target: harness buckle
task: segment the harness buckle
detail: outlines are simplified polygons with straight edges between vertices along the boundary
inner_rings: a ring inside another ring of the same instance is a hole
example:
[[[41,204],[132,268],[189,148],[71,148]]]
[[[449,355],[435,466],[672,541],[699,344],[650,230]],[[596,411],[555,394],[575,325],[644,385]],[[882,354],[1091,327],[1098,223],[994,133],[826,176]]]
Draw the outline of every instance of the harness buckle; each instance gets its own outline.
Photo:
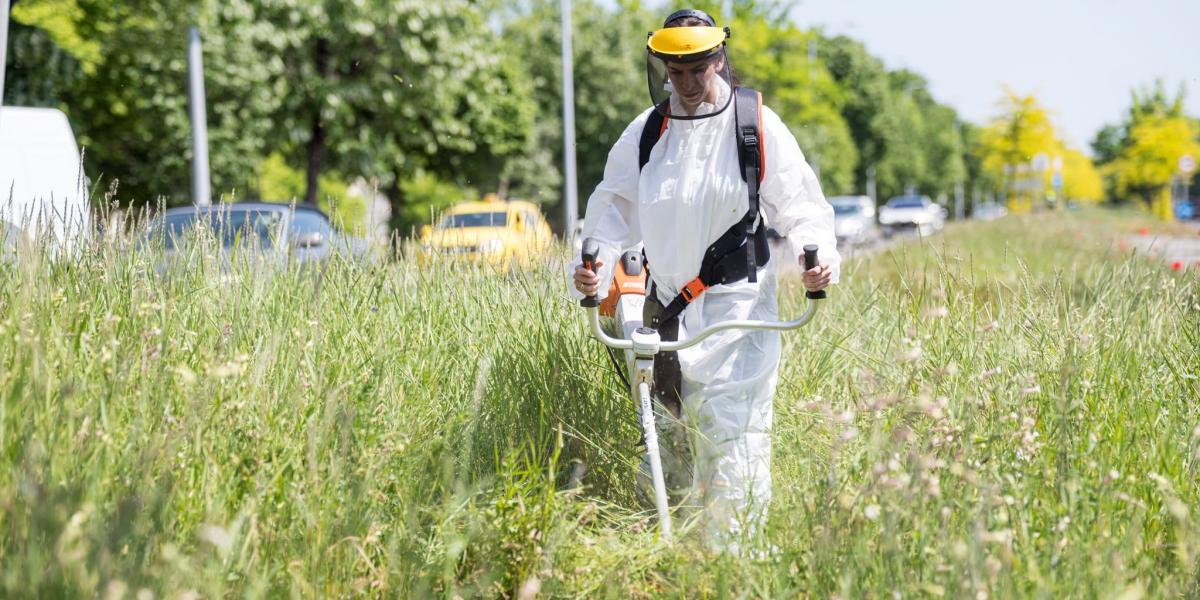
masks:
[[[758,136],[754,127],[744,127],[741,131],[742,142],[745,147],[750,148],[756,148],[758,145]]]
[[[685,299],[689,303],[693,302],[696,298],[706,290],[708,286],[703,283],[699,277],[698,277],[687,283],[680,293]]]

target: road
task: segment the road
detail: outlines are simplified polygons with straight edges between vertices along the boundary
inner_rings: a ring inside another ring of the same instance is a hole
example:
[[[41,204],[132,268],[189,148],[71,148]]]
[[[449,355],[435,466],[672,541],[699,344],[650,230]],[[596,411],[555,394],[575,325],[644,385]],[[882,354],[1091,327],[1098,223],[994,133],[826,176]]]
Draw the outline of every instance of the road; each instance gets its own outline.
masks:
[[[1165,262],[1172,268],[1176,270],[1194,269],[1200,272],[1200,224],[1192,224],[1194,236],[1138,235],[1128,237],[1125,245],[1140,252],[1161,258]]]

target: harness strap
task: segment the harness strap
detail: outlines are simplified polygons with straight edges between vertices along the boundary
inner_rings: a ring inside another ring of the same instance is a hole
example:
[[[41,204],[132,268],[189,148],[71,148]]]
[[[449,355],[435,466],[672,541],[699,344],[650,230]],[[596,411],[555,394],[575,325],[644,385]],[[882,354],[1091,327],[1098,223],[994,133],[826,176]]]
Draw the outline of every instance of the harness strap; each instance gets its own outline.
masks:
[[[735,123],[738,139],[738,154],[742,169],[742,176],[748,188],[748,209],[740,224],[746,239],[758,232],[760,223],[759,202],[759,185],[764,174],[762,168],[762,158],[761,93],[752,89],[739,87],[734,90]],[[756,249],[754,244],[750,244],[746,255],[747,277],[750,282],[756,282]]]
[[[770,254],[765,228],[761,226],[761,216],[759,208],[759,187],[765,175],[765,152],[763,148],[762,107],[761,93],[749,88],[736,87],[734,91],[735,132],[737,139],[739,166],[748,191],[748,208],[743,217],[707,248],[697,277],[686,284],[679,294],[666,306],[653,325],[657,327],[678,317],[688,305],[713,285],[730,283],[744,279],[752,283],[757,282],[757,269],[769,262]],[[642,131],[639,146],[639,171],[647,164],[652,150],[667,128],[670,101],[665,101],[656,110],[652,111]]]
[[[639,142],[639,172],[648,162],[651,151],[666,130],[669,120],[667,116],[670,112],[669,100],[664,100],[656,109],[651,112],[647,121],[643,128]]]
[[[686,284],[679,294],[669,303],[659,315],[657,323],[652,324],[656,327],[678,317],[689,305],[706,290],[715,285],[726,284],[749,278],[749,274],[765,265],[769,260],[770,254],[766,228],[760,226],[747,242],[729,252],[722,253],[720,258],[715,260],[705,260],[702,266],[700,275]],[[751,256],[755,257],[754,267],[747,267]]]

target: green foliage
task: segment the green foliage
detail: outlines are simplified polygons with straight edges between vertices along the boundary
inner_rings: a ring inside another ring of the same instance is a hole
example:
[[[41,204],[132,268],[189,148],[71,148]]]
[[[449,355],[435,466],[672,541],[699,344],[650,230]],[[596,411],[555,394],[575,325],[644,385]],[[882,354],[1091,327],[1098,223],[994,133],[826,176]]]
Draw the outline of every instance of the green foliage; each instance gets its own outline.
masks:
[[[100,44],[94,39],[87,39],[80,35],[77,25],[87,16],[77,0],[21,0],[12,6],[11,17],[13,21],[45,31],[54,43],[81,63],[85,72],[92,73],[100,59]]]
[[[593,0],[572,2],[577,176],[581,215],[592,190],[600,182],[609,150],[628,124],[650,104],[645,78],[644,55],[646,32],[655,27],[654,17],[634,2],[622,2],[615,11],[605,8]],[[510,194],[544,204],[560,203],[562,198],[562,107],[561,46],[559,4],[558,0],[533,0],[516,7],[504,24],[504,49],[509,56],[518,57],[530,86],[536,112],[531,138],[524,151],[506,165],[505,173],[510,179]]]
[[[1186,117],[1152,113],[1143,113],[1135,116],[1130,128],[1128,141],[1119,157],[1109,167],[1115,175],[1118,194],[1130,194],[1140,198],[1163,220],[1172,220],[1173,214],[1169,196],[1164,199],[1163,194],[1178,174],[1178,161],[1183,155],[1200,156],[1200,127]]]
[[[283,64],[281,102],[272,119],[278,124],[273,142],[306,163],[310,179],[326,168],[348,173],[358,173],[382,183],[397,217],[406,209],[401,181],[421,168],[456,182],[495,185],[502,161],[526,146],[534,109],[512,60],[501,60],[495,50],[498,43],[478,3],[462,0],[431,3],[418,0],[349,3],[340,1],[274,0],[261,2],[257,17],[285,32],[269,48],[271,55],[292,57]]]
[[[808,161],[818,171],[823,188],[828,195],[854,192],[854,171],[859,158],[847,125],[841,113],[845,95],[819,60],[809,60],[809,44],[819,44],[820,40],[815,33],[804,32],[788,22],[772,22],[768,15],[751,12],[748,7],[740,7],[740,15],[727,22],[734,33],[730,41],[730,60],[736,71],[747,85],[761,91],[766,105],[776,112],[796,137]]]
[[[4,88],[3,104],[7,106],[20,106],[43,107],[66,109],[61,102],[64,92],[84,76],[82,66],[77,59],[58,46],[44,30],[23,24],[14,19],[9,22],[8,48],[6,58],[7,67]]]
[[[349,186],[332,172],[323,173],[319,180],[318,206],[328,214],[333,222],[340,228],[349,231],[358,231],[364,226],[367,208],[365,199],[350,196]],[[290,167],[282,155],[276,153],[267,157],[260,165],[257,184],[259,199],[267,201],[298,202],[303,200],[306,188],[305,174],[301,171]]]
[[[1169,195],[1170,181],[1180,157],[1191,152],[1195,156],[1195,144],[1199,142],[1200,122],[1183,112],[1185,90],[1183,84],[1172,98],[1160,78],[1153,85],[1141,90],[1133,90],[1126,116],[1119,125],[1105,125],[1092,141],[1092,149],[1103,169],[1106,193],[1112,202],[1122,202],[1131,197],[1139,199],[1166,221],[1173,217]]]
[[[873,171],[880,200],[905,192],[909,188],[932,195],[952,194],[955,184],[969,175],[964,163],[966,151],[956,113],[933,99],[923,78],[909,71],[889,72],[879,59],[869,54],[861,43],[844,36],[822,39],[820,52],[833,78],[844,91],[845,103],[841,110],[860,158],[855,174],[855,187],[863,191]]]
[[[139,205],[163,199],[170,205],[190,200],[191,131],[187,111],[186,60],[188,13],[195,3],[182,0],[131,5],[98,0],[78,0],[60,13],[43,9],[51,4],[23,0],[38,25],[49,28],[51,37],[67,45],[64,51],[79,56],[82,76],[67,78],[54,94],[73,124],[80,145],[86,149],[85,170],[104,189],[116,189],[116,199],[125,204]],[[210,156],[214,192],[245,196],[259,158],[264,155],[266,131],[272,126],[266,116],[272,102],[270,90],[278,75],[267,62],[258,60],[253,47],[259,38],[273,35],[247,20],[246,1],[212,2],[201,13],[210,25],[204,29]],[[87,41],[82,47],[69,41],[76,38]],[[35,64],[28,64],[31,76],[38,72]]]
[[[1001,182],[1007,196],[1010,209],[1018,212],[1031,210],[1040,199],[1033,196],[1051,191],[1055,171],[1061,174],[1063,192],[1067,199],[1079,201],[1097,201],[1102,195],[1100,175],[1092,161],[1080,152],[1066,146],[1059,137],[1047,111],[1034,96],[1022,96],[1008,89],[1005,98],[1000,104],[1000,114],[981,132],[974,149],[982,168],[990,180]],[[1045,159],[1047,170],[1040,172],[1034,171],[1034,158]]]
[[[1200,122],[1184,113],[1185,89],[1181,86],[1173,98],[1169,96],[1162,81],[1158,80],[1152,87],[1132,92],[1131,105],[1123,122],[1118,125],[1108,125],[1099,132],[1092,145],[1105,174],[1109,197],[1117,202],[1130,197],[1138,198],[1161,219],[1170,221],[1173,217],[1169,188],[1172,179],[1176,177],[1178,160],[1184,155],[1200,156]]]
[[[396,231],[406,235],[411,233],[418,225],[429,224],[445,209],[456,203],[475,199],[479,196],[476,191],[439,178],[435,174],[424,171],[418,171],[401,183],[403,194],[406,199],[404,210],[397,220],[394,215],[393,221],[399,223]]]

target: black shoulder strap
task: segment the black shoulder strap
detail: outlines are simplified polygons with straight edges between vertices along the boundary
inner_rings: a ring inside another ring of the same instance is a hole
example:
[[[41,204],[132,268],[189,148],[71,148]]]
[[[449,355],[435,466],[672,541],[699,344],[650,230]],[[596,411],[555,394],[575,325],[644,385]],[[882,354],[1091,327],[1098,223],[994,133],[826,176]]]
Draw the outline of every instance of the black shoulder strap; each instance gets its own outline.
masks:
[[[764,157],[761,126],[761,93],[750,88],[738,87],[734,91],[735,95],[734,102],[738,155],[743,179],[746,183],[749,193],[748,210],[741,222],[747,241],[756,233],[760,225],[759,210],[759,187],[764,171]],[[747,262],[749,282],[755,282],[757,260],[754,243],[748,243]]]
[[[650,113],[641,135],[639,145],[639,172],[648,162],[650,153],[662,134],[667,120],[665,114],[669,112],[669,100],[666,100]]]
[[[761,94],[754,89],[743,87],[736,87],[734,105],[738,142],[739,162],[744,180],[748,183],[752,182],[747,178],[750,172],[748,169],[753,168],[757,178],[755,184],[760,183],[764,173],[764,156],[762,143]]]

